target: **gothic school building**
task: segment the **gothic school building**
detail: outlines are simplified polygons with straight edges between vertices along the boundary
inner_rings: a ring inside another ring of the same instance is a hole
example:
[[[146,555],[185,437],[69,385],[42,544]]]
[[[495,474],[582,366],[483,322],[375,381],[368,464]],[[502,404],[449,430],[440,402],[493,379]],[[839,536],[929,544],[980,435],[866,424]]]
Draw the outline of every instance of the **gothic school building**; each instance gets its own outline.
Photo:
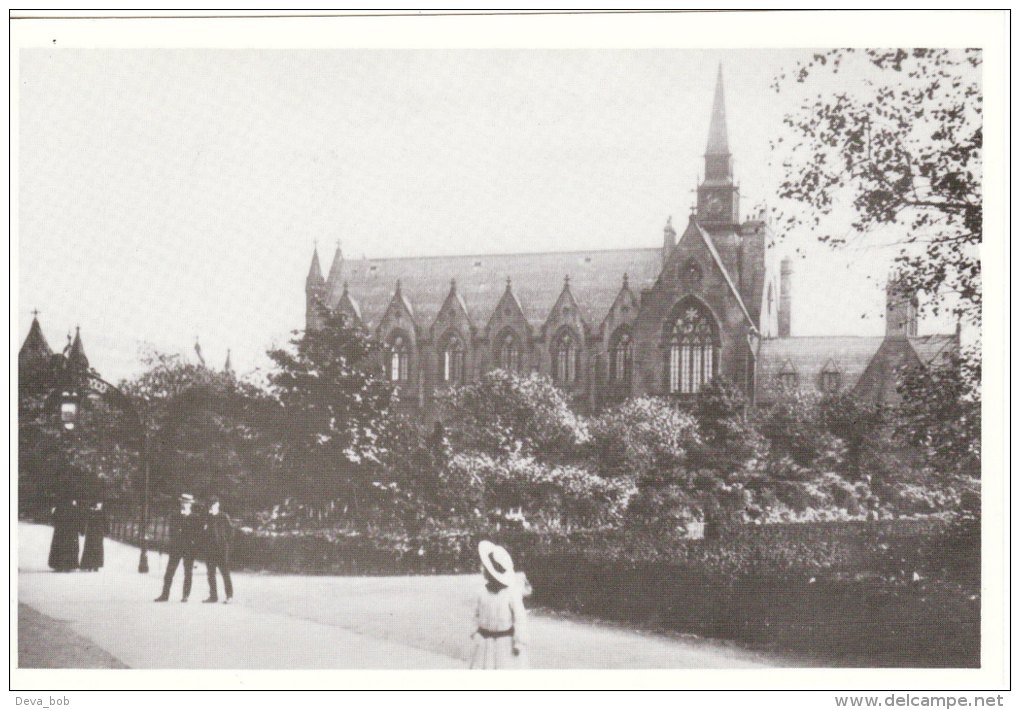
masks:
[[[493,368],[545,374],[591,410],[639,395],[691,396],[718,374],[743,389],[751,402],[766,403],[785,387],[818,392],[850,391],[875,402],[895,401],[897,374],[902,368],[946,357],[958,347],[958,335],[917,336],[917,297],[892,284],[887,287],[886,336],[791,337],[792,261],[778,259],[768,245],[773,237],[764,219],[741,220],[727,132],[721,67],[709,125],[703,181],[697,188],[697,205],[679,234],[668,219],[661,247],[601,251],[477,256],[344,260],[339,247],[324,279],[316,251],[306,281],[306,329],[320,328],[324,307],[340,312],[369,329],[384,346],[384,367],[405,406],[427,409],[436,389],[472,381]]]

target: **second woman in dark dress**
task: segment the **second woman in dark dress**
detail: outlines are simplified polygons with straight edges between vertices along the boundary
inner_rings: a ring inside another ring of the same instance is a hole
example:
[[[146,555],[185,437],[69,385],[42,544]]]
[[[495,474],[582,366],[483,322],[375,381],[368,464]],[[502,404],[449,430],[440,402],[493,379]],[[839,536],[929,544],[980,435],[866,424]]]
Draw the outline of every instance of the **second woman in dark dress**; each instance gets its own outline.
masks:
[[[87,571],[96,571],[104,565],[104,546],[105,536],[109,531],[108,516],[102,508],[102,502],[97,502],[91,506],[86,516],[85,535],[84,547],[80,563],[80,569]]]

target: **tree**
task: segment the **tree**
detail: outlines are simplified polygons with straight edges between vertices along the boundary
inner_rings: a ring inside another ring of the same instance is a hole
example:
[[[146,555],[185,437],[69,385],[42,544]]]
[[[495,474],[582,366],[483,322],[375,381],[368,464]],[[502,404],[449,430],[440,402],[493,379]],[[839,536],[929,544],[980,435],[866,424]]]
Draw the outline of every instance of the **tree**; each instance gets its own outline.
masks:
[[[851,228],[866,238],[879,228],[894,227],[900,247],[896,260],[898,275],[904,285],[927,296],[927,305],[936,313],[949,302],[956,314],[976,323],[980,320],[981,295],[979,246],[982,238],[982,134],[981,51],[944,49],[835,49],[817,54],[791,74],[778,77],[774,85],[776,92],[789,88],[789,79],[803,84],[825,70],[842,74],[841,89],[808,100],[783,119],[795,141],[782,162],[785,175],[778,194],[808,207],[786,218],[788,228],[821,226],[822,219],[847,197],[853,213]],[[818,239],[833,245],[845,244],[846,236],[823,232]],[[859,71],[865,76],[857,90],[847,88]],[[780,138],[772,144],[775,151],[784,140]]]
[[[703,445],[691,453],[691,466],[697,468],[728,475],[738,472],[763,455],[767,444],[747,416],[748,404],[742,391],[724,378],[716,377],[698,393],[694,403],[693,412],[700,428]]]
[[[48,511],[55,503],[56,491],[67,490],[69,459],[56,414],[47,392],[19,387],[18,432],[18,508],[20,514],[41,514]]]
[[[572,411],[564,394],[548,377],[535,373],[524,376],[502,370],[495,370],[487,373],[476,382],[453,388],[441,395],[439,403],[444,423],[451,442],[457,451],[474,451],[496,456],[517,451],[547,461],[561,461],[576,458],[580,446],[590,439],[586,422]]]
[[[883,423],[883,412],[879,406],[862,400],[849,391],[825,395],[819,402],[819,412],[822,424],[829,433],[841,439],[846,444],[846,454],[844,462],[844,470],[852,480],[858,480],[867,473],[863,465],[867,453],[877,445],[879,430]]]
[[[626,475],[633,477],[652,476],[668,476],[685,464],[689,451],[703,446],[694,417],[663,398],[643,397],[629,400],[605,412],[591,423],[591,443],[592,463],[603,475],[612,477]]]
[[[776,459],[787,457],[798,466],[804,468],[834,470],[843,466],[843,442],[826,428],[822,415],[820,397],[793,389],[784,392],[767,408],[759,412],[759,430],[769,442],[770,455]]]
[[[171,499],[183,490],[199,497],[216,495],[223,499],[225,508],[235,514],[251,512],[274,496],[273,450],[267,435],[273,406],[263,391],[252,383],[237,380],[232,374],[212,370],[202,365],[187,362],[181,356],[154,352],[143,354],[146,370],[140,375],[121,384],[121,388],[131,400],[148,434],[148,455],[153,492]],[[123,447],[126,437],[138,439],[137,424],[132,423],[132,429],[122,431],[117,439]],[[136,450],[141,442],[133,441],[130,446]]]
[[[914,368],[905,375],[898,389],[902,399],[898,411],[897,435],[907,442],[928,452],[931,463],[938,472],[951,479],[968,479],[976,484],[980,477],[981,440],[980,361],[978,356],[965,351],[951,357],[946,364]]]
[[[274,349],[268,353],[277,368],[270,376],[271,390],[278,406],[275,430],[282,464],[295,494],[305,499],[322,503],[337,499],[345,507],[359,507],[373,498],[372,475],[382,456],[381,440],[391,400],[392,389],[383,376],[376,344],[363,329],[348,322],[343,314],[327,313],[320,329],[296,333],[289,349]]]

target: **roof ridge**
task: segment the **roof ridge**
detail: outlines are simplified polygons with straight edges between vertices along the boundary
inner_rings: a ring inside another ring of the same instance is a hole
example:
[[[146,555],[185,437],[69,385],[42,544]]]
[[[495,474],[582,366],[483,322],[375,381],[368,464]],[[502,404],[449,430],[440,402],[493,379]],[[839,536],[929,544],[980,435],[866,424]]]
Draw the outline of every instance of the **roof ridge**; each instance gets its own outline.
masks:
[[[740,294],[726,268],[715,246],[710,234],[692,217],[692,222],[707,245],[713,258],[725,279],[749,323],[756,329],[755,322],[751,316]]]
[[[614,253],[625,252],[661,252],[661,247],[650,246],[652,247],[634,247],[599,249],[528,252],[475,253],[471,254],[439,254],[415,256],[385,257],[363,257],[353,260],[347,259],[348,262],[406,261],[430,259],[482,258],[552,256],[556,255]]]

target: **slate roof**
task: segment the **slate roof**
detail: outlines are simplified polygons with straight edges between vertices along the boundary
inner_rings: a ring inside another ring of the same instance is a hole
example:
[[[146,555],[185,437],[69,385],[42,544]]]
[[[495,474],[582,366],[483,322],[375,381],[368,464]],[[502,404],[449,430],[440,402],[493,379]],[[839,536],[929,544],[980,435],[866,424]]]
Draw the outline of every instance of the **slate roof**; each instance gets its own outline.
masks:
[[[342,281],[348,284],[350,296],[356,300],[367,325],[376,326],[392,300],[399,278],[403,297],[411,304],[418,327],[429,328],[449,294],[451,279],[456,279],[457,292],[476,327],[485,327],[505,290],[508,276],[526,318],[537,335],[562,291],[565,276],[570,276],[570,289],[588,326],[597,329],[612,305],[623,284],[624,273],[635,291],[652,286],[662,269],[661,248],[601,250],[518,254],[343,260]],[[340,297],[330,299],[330,306],[335,307]]]
[[[815,336],[803,337],[778,338],[762,340],[759,352],[758,373],[756,398],[760,401],[767,401],[773,398],[780,388],[780,374],[788,361],[798,376],[797,385],[800,390],[806,392],[819,392],[819,376],[830,360],[841,375],[841,389],[846,390],[854,387],[884,340],[882,336]]]
[[[934,334],[923,336],[912,336],[908,339],[923,364],[939,364],[938,361],[949,357],[958,350],[958,340],[955,334]]]
[[[773,398],[780,388],[780,373],[788,371],[790,365],[798,376],[797,387],[801,392],[819,392],[820,374],[828,368],[841,374],[840,390],[845,391],[855,388],[884,341],[885,336],[815,336],[768,339],[762,341],[759,356],[756,398],[760,401],[767,401]],[[958,347],[957,337],[952,334],[935,334],[906,338],[922,364],[931,364],[955,352]]]

